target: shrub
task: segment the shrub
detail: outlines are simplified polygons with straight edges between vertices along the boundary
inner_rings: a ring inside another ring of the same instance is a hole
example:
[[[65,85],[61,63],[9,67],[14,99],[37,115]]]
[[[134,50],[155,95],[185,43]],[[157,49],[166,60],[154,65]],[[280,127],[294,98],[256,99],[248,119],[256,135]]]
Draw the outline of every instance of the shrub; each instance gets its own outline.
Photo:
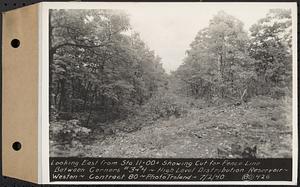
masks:
[[[209,104],[206,100],[202,99],[198,98],[200,99],[196,99],[192,98],[190,99],[186,99],[186,103],[191,107],[194,108],[201,109],[205,108],[209,106]]]
[[[177,118],[182,116],[187,113],[186,106],[183,102],[179,102],[181,101],[174,95],[170,94],[159,94],[150,99],[148,103],[147,104],[143,106],[143,113],[147,115],[151,115],[153,119],[166,118],[170,118],[168,117],[174,116]]]
[[[88,136],[91,131],[91,130],[85,127],[81,127],[78,120],[72,120],[68,121],[62,121],[52,122],[50,125],[50,140],[56,142],[60,144],[68,144],[72,145],[72,142],[75,141],[80,141]]]

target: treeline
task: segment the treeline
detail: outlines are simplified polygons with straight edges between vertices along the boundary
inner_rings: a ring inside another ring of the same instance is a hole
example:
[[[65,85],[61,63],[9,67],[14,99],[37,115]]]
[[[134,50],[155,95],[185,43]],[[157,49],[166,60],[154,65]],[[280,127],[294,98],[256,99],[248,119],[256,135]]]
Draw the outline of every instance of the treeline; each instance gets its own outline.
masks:
[[[286,9],[273,9],[264,17],[251,27],[249,33],[244,30],[242,22],[236,18],[221,11],[210,20],[208,27],[199,31],[195,39],[191,44],[183,64],[172,74],[180,80],[180,92],[189,96],[211,100],[215,98],[227,98],[241,101],[245,101],[254,96],[261,95],[279,98],[291,93],[292,85],[292,26],[291,11]]]
[[[132,113],[136,107],[142,105],[149,99],[159,90],[167,86],[166,76],[159,57],[145,45],[137,33],[131,33],[128,15],[121,11],[115,10],[51,10],[49,24],[50,47],[49,58],[50,62],[49,73],[50,109],[50,118],[69,119],[73,119],[76,114],[84,117],[87,125],[96,115],[98,122],[104,122],[123,118]]]

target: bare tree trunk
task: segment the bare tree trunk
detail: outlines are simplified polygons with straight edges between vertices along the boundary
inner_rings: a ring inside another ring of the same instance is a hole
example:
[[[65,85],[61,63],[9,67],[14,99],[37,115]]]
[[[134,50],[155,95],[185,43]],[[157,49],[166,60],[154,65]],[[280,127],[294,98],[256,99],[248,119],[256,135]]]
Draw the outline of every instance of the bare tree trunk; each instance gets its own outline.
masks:
[[[86,124],[86,126],[88,126],[90,121],[91,116],[93,107],[92,106],[95,100],[95,98],[97,91],[97,87],[95,87],[93,95],[91,98],[90,103],[89,111],[88,118]]]
[[[247,87],[243,92],[243,93],[240,98],[241,102],[246,102],[245,95],[246,97],[247,91]]]
[[[91,84],[89,81],[88,84],[86,88],[85,89],[84,104],[83,109],[84,113],[86,111],[86,107],[88,99],[89,92]]]

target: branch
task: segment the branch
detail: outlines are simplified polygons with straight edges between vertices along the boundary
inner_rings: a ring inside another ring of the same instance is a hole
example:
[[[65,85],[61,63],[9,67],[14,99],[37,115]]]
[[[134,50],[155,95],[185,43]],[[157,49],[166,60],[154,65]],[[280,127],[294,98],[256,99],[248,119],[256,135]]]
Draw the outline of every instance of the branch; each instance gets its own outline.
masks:
[[[244,98],[247,92],[247,88],[246,88],[241,96],[240,100],[242,101],[240,102],[244,102]]]
[[[120,33],[123,29],[119,29],[114,32],[109,32],[107,37],[108,37],[107,41],[104,43],[97,45],[88,45],[72,43],[67,43],[69,42],[62,44],[58,45],[54,47],[51,49],[50,49],[53,54],[57,52],[56,51],[60,48],[67,46],[71,46],[85,48],[92,48],[103,47],[108,44],[111,43],[112,43],[111,38],[112,36],[118,34],[116,33]],[[62,26],[69,29],[77,30],[75,29],[77,28],[66,27],[68,26]],[[103,40],[102,42],[104,42]]]
[[[64,47],[65,46],[71,46],[85,48],[93,48],[102,47],[108,44],[108,43],[96,45],[87,45],[81,44],[67,43],[63,43],[65,44],[61,44],[52,48],[53,52],[55,52],[60,48]]]

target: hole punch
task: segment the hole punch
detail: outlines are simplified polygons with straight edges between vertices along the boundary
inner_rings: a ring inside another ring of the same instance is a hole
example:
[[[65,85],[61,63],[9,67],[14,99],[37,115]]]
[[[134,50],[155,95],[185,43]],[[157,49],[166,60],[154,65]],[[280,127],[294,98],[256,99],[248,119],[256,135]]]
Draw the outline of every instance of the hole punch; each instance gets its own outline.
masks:
[[[13,39],[11,42],[11,46],[14,48],[18,48],[20,45],[20,41],[17,39]]]
[[[14,142],[12,146],[12,147],[15,151],[19,151],[20,150],[22,146],[20,142]]]

